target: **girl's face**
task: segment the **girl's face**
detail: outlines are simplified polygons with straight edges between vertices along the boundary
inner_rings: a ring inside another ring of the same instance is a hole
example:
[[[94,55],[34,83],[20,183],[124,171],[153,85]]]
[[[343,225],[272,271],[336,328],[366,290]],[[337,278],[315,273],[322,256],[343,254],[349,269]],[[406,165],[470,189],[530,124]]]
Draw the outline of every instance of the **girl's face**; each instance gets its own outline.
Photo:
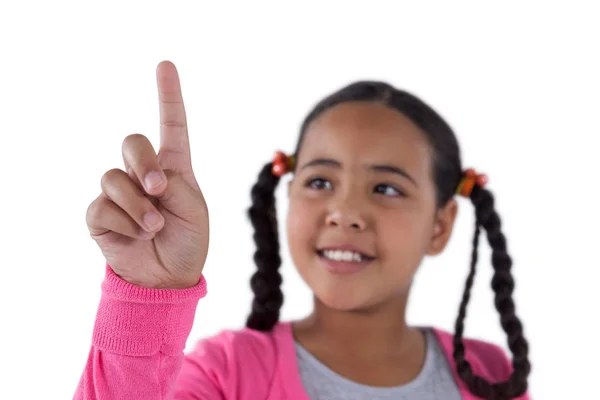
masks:
[[[424,133],[404,115],[381,104],[366,102],[352,102],[338,105],[330,109],[314,120],[308,129],[298,156],[295,175],[289,186],[290,199],[287,228],[291,256],[301,275],[320,301],[330,307],[341,310],[358,310],[378,305],[404,294],[408,291],[414,275],[425,254],[436,254],[442,251],[448,241],[456,213],[456,201],[452,200],[440,210],[436,209],[436,195],[432,171],[432,153]]]

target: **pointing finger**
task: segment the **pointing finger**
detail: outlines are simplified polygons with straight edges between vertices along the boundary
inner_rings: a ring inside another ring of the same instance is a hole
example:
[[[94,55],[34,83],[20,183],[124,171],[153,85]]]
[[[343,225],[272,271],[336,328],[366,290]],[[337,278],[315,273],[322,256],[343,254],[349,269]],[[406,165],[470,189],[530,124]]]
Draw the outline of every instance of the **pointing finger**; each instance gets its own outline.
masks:
[[[164,168],[183,170],[191,168],[191,161],[189,140],[185,110],[182,95],[178,72],[174,64],[168,61],[164,61],[158,64],[156,73],[157,77],[160,117],[160,153],[169,153],[168,159],[170,165],[163,165]]]

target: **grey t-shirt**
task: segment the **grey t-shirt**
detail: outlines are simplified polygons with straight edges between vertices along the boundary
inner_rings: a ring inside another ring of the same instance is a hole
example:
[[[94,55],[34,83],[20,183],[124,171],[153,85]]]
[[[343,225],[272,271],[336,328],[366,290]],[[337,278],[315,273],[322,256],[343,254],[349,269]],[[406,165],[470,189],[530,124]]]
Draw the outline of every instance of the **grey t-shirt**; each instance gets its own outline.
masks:
[[[401,386],[389,388],[378,388],[359,384],[345,378],[331,370],[319,361],[303,347],[299,343],[295,343],[300,375],[305,391],[312,400],[411,400],[415,399],[422,400],[461,400],[460,394],[443,351],[434,334],[431,330],[426,330],[427,347],[424,365],[420,373],[413,381]]]

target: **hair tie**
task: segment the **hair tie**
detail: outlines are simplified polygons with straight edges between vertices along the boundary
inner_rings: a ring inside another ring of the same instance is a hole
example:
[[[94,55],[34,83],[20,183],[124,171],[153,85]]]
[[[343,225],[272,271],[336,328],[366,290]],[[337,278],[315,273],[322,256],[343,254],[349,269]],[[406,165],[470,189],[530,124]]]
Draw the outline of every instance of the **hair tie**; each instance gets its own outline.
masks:
[[[281,151],[276,151],[272,164],[272,174],[278,177],[281,177],[291,171],[294,167],[295,161],[295,157],[287,155]]]
[[[487,175],[483,174],[479,174],[473,169],[468,169],[463,172],[463,175],[456,190],[456,194],[466,197],[470,197],[473,189],[477,184],[479,187],[483,187],[487,184],[488,180]]]

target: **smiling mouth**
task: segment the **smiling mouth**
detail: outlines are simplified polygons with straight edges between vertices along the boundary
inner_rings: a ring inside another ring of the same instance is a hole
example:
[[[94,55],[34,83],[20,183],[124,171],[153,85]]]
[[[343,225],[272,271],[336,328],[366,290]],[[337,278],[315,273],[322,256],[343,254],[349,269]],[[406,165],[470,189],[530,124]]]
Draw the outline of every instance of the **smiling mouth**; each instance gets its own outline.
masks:
[[[317,254],[321,257],[328,260],[340,262],[353,262],[357,263],[373,261],[376,258],[360,252],[348,250],[324,249],[322,250],[317,250]]]

